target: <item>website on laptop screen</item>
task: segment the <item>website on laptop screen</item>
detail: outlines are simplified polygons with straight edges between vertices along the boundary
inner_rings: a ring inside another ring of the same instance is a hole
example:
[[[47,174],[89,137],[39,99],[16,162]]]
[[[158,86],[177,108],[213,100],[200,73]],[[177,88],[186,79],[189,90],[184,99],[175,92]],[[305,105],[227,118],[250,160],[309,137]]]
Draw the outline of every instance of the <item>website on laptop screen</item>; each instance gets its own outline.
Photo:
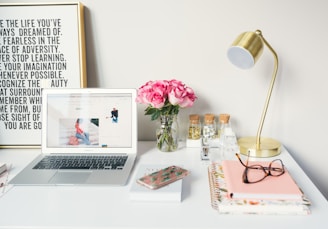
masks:
[[[73,93],[66,95],[60,94],[54,95],[52,94],[48,95],[47,108],[47,139],[47,147],[57,148],[64,147],[75,147],[114,148],[131,147],[132,143],[132,133],[131,129],[132,123],[132,98],[131,94],[104,94],[79,94]]]

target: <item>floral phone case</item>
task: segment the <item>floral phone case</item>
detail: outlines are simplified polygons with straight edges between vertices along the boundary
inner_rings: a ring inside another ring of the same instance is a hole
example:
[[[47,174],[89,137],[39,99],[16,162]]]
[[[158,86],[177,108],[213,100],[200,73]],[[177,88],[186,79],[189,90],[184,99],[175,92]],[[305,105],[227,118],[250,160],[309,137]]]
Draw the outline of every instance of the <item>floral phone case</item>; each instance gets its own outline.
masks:
[[[136,180],[138,181],[136,182],[147,187],[151,189],[157,189],[171,183],[176,181],[188,175],[189,171],[180,167],[176,166],[170,166],[168,167],[160,170],[147,175]]]

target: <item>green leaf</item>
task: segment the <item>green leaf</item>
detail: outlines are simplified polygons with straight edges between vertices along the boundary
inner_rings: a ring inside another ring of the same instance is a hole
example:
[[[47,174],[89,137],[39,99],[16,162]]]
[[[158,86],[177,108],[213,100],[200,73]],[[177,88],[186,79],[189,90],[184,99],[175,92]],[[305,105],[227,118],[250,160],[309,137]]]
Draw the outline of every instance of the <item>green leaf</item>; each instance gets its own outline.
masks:
[[[145,115],[149,115],[151,116],[151,120],[157,120],[160,116],[161,115],[169,115],[178,114],[179,112],[179,108],[181,108],[177,105],[174,106],[169,103],[167,103],[160,109],[149,106],[145,109]]]
[[[160,117],[160,113],[158,109],[156,113],[155,111],[151,116],[151,120],[153,121],[156,120]]]

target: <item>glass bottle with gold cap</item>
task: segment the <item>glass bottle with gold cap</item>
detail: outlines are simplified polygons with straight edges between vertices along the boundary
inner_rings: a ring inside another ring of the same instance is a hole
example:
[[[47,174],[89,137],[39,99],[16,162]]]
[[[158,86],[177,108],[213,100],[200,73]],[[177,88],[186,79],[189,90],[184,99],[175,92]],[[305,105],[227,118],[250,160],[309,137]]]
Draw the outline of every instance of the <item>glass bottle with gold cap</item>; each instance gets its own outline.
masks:
[[[189,126],[188,135],[188,139],[197,140],[201,138],[201,129],[200,116],[197,114],[193,114],[189,115]]]
[[[219,143],[221,158],[223,160],[232,159],[235,153],[239,152],[235,134],[232,129],[230,123],[230,115],[228,114],[220,114],[219,117],[220,128],[219,135]]]
[[[204,160],[208,160],[209,158],[210,149],[212,140],[215,138],[216,129],[215,126],[215,118],[214,114],[205,114],[204,117],[204,121],[202,135],[202,145],[201,158]]]
[[[205,114],[204,117],[203,134],[203,136],[211,138],[214,138],[215,136],[216,129],[215,122],[215,118],[214,114]]]
[[[228,114],[220,114],[219,117],[219,123],[218,134],[218,138],[220,138],[220,143],[222,139],[223,141],[224,136],[222,136],[223,138],[221,139],[221,134],[223,133],[224,135],[224,131],[226,128],[230,128],[230,115]]]

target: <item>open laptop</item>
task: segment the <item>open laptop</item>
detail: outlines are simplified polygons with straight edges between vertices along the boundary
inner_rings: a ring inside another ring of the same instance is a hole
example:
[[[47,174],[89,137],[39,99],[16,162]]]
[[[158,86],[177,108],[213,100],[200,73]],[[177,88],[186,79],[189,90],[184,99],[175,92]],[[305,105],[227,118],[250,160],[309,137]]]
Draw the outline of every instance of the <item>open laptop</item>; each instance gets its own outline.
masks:
[[[42,94],[42,144],[41,142],[42,153],[8,183],[18,185],[92,185],[96,184],[103,185],[124,185],[126,184],[134,164],[137,152],[137,111],[135,99],[136,95],[136,89],[98,89],[85,88],[83,89],[43,89]],[[110,162],[102,157],[111,157]],[[50,162],[56,165],[49,165]],[[47,158],[51,155],[51,159]]]

